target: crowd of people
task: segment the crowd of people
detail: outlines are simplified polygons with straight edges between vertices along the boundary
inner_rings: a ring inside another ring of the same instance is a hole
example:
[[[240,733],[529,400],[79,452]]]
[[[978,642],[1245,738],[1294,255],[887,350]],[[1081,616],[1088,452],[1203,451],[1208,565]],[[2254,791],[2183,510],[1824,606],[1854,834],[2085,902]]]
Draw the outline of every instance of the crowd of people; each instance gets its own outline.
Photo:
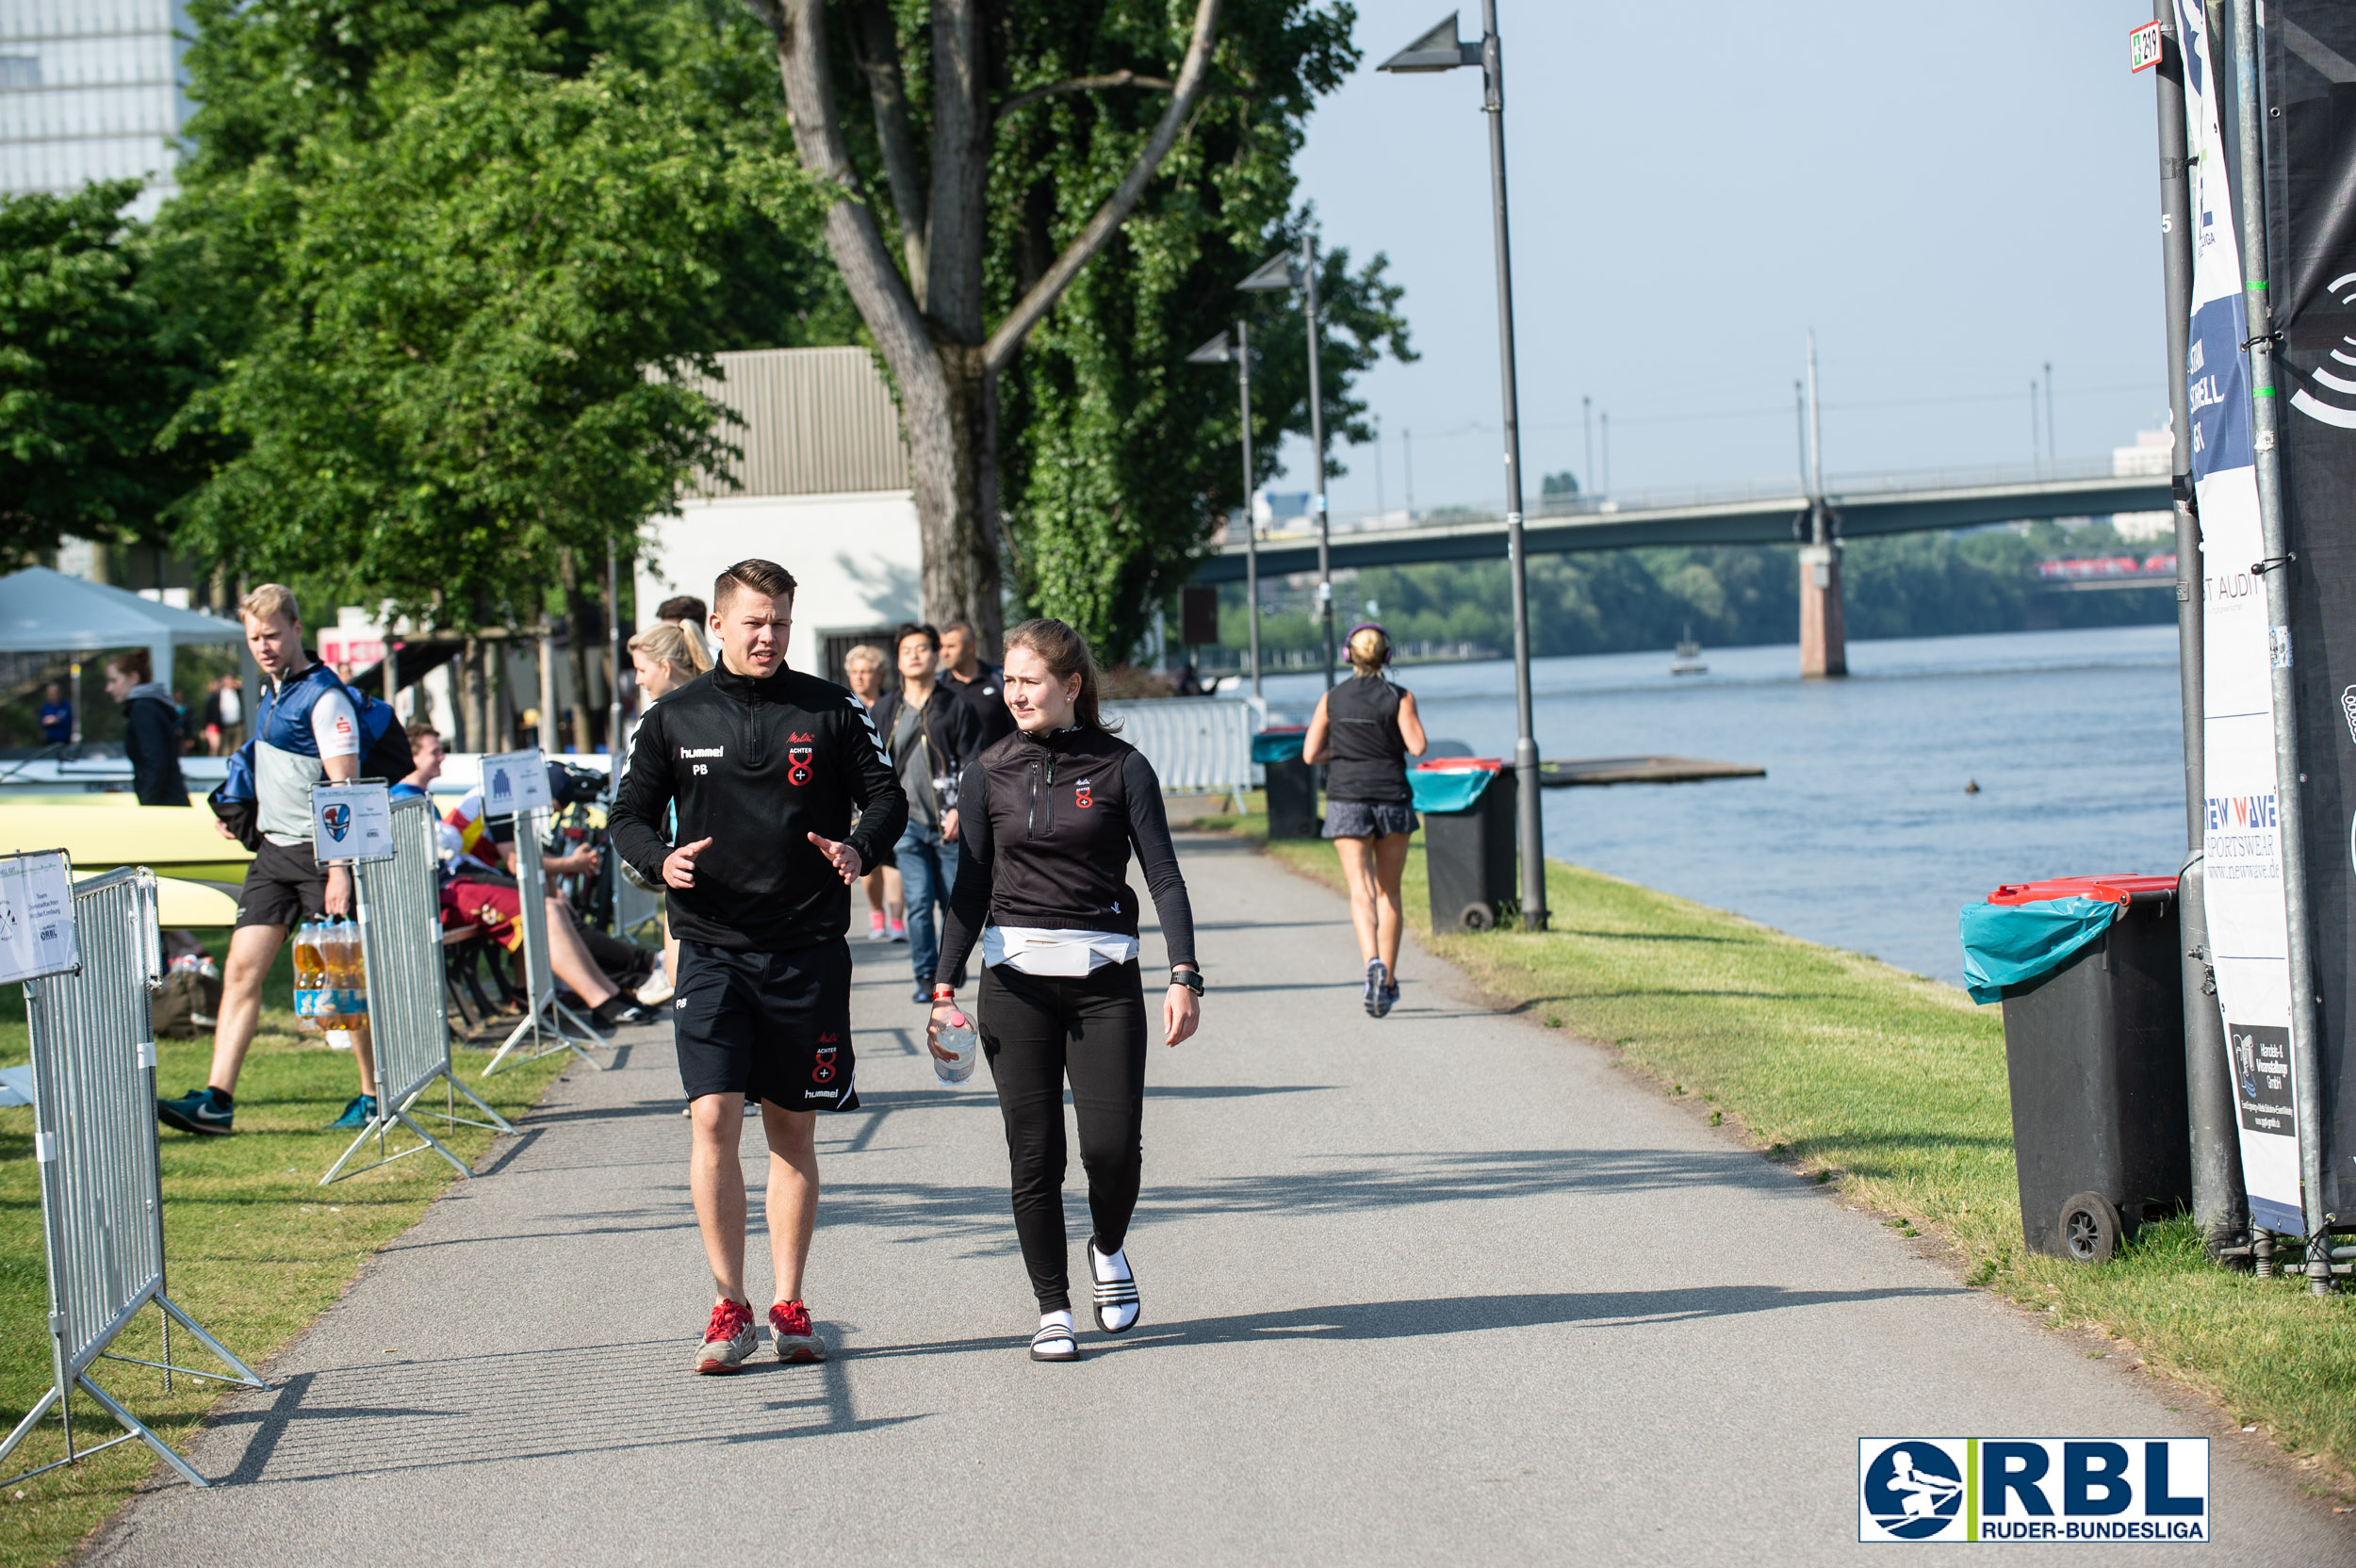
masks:
[[[902,625],[890,648],[851,648],[841,683],[787,665],[795,580],[780,564],[747,559],[719,576],[711,604],[675,598],[629,645],[645,707],[609,814],[612,849],[666,900],[661,955],[583,923],[561,895],[546,898],[551,968],[602,1031],[669,1015],[691,1127],[689,1186],[716,1295],[693,1363],[702,1374],[738,1370],[759,1345],[745,1261],[747,1192],[739,1148],[745,1118],[757,1114],[768,1153],[765,1199],[774,1281],[766,1319],[776,1355],[792,1363],[824,1360],[828,1344],[804,1296],[820,1192],[815,1118],[859,1108],[851,1019],[853,886],[866,890],[871,940],[905,934],[932,1054],[954,1062],[944,1033],[975,1022],[1005,1124],[1014,1230],[1039,1314],[1028,1354],[1041,1363],[1079,1360],[1063,1207],[1066,1088],[1075,1107],[1090,1220],[1084,1281],[1098,1329],[1117,1335],[1138,1322],[1143,1301],[1126,1247],[1143,1177],[1144,1087],[1152,1030],[1132,858],[1154,904],[1170,968],[1158,1000],[1159,1035],[1173,1047],[1196,1032],[1203,989],[1188,896],[1152,763],[1104,721],[1091,649],[1065,622],[1033,619],[1006,633],[1003,668],[984,662],[973,626]],[[257,1025],[264,977],[295,923],[351,911],[351,873],[312,855],[309,791],[319,781],[398,776],[397,795],[430,796],[447,755],[438,731],[352,688],[309,654],[293,594],[266,584],[240,604],[247,645],[265,679],[253,733],[210,800],[221,831],[254,851],[238,901],[207,1084],[157,1106],[166,1124],[207,1136],[233,1133],[237,1078]],[[1333,770],[1326,832],[1341,845],[1366,967],[1366,1010],[1382,1017],[1398,999],[1399,876],[1414,818],[1404,762],[1426,744],[1413,698],[1387,679],[1388,636],[1364,625],[1348,638],[1354,676],[1319,703],[1305,747]],[[438,813],[444,920],[515,951],[525,922],[518,857],[536,853],[550,878],[597,873],[598,850],[550,853],[487,814],[479,786]],[[162,701],[135,657],[117,662],[108,688],[129,709]],[[357,1048],[358,1092],[336,1125],[367,1127],[378,1118],[372,1061]],[[132,712],[134,732],[165,725],[163,713]],[[979,975],[971,1012],[959,992]]]

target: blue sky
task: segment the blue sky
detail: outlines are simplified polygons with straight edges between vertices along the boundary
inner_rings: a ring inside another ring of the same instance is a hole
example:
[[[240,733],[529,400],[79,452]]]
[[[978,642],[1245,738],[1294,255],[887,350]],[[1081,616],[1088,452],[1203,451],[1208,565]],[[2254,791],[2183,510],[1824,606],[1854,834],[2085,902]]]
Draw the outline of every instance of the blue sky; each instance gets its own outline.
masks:
[[[1792,381],[1803,372],[1805,331],[1818,332],[1828,473],[2031,461],[2030,384],[2052,362],[2056,445],[2062,461],[2099,456],[2166,417],[2152,76],[2127,74],[2126,33],[2151,14],[2131,3],[1990,4],[1966,8],[1838,0],[1773,8],[1699,0],[1676,8],[1560,0],[1501,0],[1526,478],[1584,466],[1580,397],[1612,415],[1611,488],[1620,491],[1789,476],[1796,465]],[[1361,69],[1316,115],[1298,172],[1328,244],[1389,254],[1422,359],[1380,367],[1359,386],[1384,425],[1383,500],[1402,505],[1401,429],[1414,431],[1415,502],[1420,508],[1502,497],[1487,155],[1478,71],[1387,77],[1373,67],[1446,14],[1446,0],[1358,0]],[[1374,449],[1340,453],[1352,471],[1333,486],[1337,514],[1375,508]],[[1307,442],[1293,440],[1280,488],[1306,488]],[[1479,4],[1463,8],[1464,35],[1478,35]]]

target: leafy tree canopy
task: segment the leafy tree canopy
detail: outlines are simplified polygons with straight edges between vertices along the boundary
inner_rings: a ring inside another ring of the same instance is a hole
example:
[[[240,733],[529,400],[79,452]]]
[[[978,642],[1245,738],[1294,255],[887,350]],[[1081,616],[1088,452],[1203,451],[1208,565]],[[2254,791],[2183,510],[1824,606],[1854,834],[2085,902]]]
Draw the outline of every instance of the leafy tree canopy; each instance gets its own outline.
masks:
[[[173,351],[155,295],[145,235],[123,212],[139,191],[139,181],[95,183],[75,195],[0,198],[0,559],[14,564],[53,549],[65,534],[96,539],[155,538],[160,514],[191,481],[184,464],[156,450],[155,440],[192,381],[192,368]]]

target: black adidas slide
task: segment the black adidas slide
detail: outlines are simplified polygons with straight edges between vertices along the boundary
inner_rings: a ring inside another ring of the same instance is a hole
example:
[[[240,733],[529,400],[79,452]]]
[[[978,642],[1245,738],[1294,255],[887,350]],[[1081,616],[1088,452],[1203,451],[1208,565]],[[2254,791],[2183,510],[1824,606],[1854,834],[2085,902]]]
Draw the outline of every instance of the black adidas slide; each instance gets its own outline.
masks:
[[[1108,1334],[1119,1334],[1134,1328],[1141,1316],[1141,1302],[1133,1272],[1128,1266],[1124,1252],[1121,1257],[1122,1275],[1110,1281],[1099,1277],[1097,1265],[1100,1258],[1109,1262],[1109,1258],[1099,1250],[1091,1238],[1088,1250],[1094,1292],[1094,1310],[1101,1330]],[[1120,1322],[1117,1315],[1124,1308],[1128,1309],[1126,1322]]]
[[[1075,1362],[1082,1359],[1074,1336],[1074,1331],[1059,1324],[1051,1324],[1040,1327],[1031,1342],[1030,1358],[1038,1362]]]

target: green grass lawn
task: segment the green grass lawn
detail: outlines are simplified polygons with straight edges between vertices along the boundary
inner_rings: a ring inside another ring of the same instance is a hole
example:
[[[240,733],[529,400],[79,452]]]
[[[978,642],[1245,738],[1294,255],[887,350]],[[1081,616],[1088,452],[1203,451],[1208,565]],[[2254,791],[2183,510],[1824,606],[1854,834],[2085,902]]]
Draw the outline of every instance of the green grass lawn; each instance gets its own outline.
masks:
[[[322,1189],[315,1184],[351,1137],[322,1130],[357,1088],[352,1058],[294,1033],[291,1013],[268,1010],[238,1089],[235,1135],[205,1139],[164,1129],[160,1136],[169,1293],[225,1345],[257,1367],[338,1298],[368,1255],[412,1225],[456,1174],[430,1151]],[[46,1282],[31,1107],[0,1107],[0,1428],[11,1429],[50,1382]],[[60,1560],[161,1464],[135,1442],[0,1492],[0,1568],[33,1568]],[[97,1380],[174,1446],[185,1442],[221,1387],[180,1379],[167,1395],[159,1371],[99,1362]],[[459,1073],[511,1119],[529,1107],[563,1063],[555,1057],[480,1079],[487,1054],[460,1052]],[[168,1096],[205,1082],[210,1039],[159,1042],[159,1089]],[[25,1063],[28,1049],[21,991],[0,987],[0,1067]],[[54,1413],[0,1469],[3,1477],[63,1456],[63,1442]],[[159,1360],[158,1313],[149,1308],[116,1346],[128,1356]],[[117,1428],[84,1396],[74,1401],[76,1443],[114,1436]],[[469,1162],[483,1154],[492,1135],[463,1126],[443,1139]],[[209,1358],[182,1332],[172,1345],[180,1364],[208,1369]],[[287,1001],[291,979],[284,955],[265,996]]]
[[[2262,1282],[2208,1265],[2188,1220],[2147,1226],[2116,1261],[2092,1267],[2028,1253],[2021,1239],[2000,1008],[1976,1006],[1956,988],[1905,973],[1864,956],[1820,947],[1716,910],[1571,865],[1548,863],[1551,932],[1432,935],[1420,838],[1405,872],[1409,928],[1506,1007],[1543,1025],[1612,1047],[1626,1065],[1801,1172],[1814,1175],[1906,1234],[1927,1233],[1948,1244],[1964,1277],[2066,1325],[2097,1329],[2121,1342],[2111,1350],[2212,1395],[2241,1425],[2256,1424],[2291,1454],[2318,1460],[2310,1486],[2337,1494],[2356,1468],[2356,1299],[2311,1297],[2302,1278]],[[1339,888],[1339,863],[1328,843],[1298,840],[1268,846],[1284,863]],[[1204,819],[1202,825],[1265,837],[1265,817]]]

